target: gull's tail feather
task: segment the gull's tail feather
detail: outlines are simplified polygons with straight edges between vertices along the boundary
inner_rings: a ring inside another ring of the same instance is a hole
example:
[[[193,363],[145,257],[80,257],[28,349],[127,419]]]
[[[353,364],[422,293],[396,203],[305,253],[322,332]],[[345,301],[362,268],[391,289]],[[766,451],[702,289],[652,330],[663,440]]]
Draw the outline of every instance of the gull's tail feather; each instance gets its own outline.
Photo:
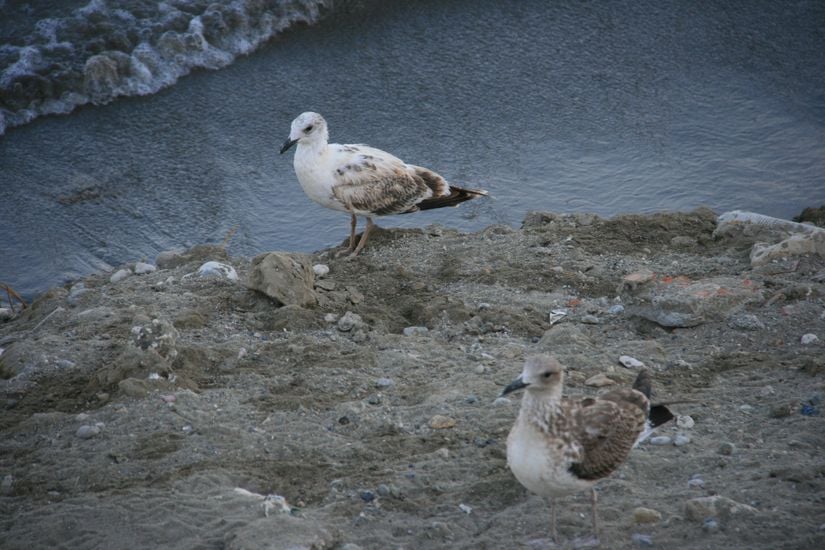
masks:
[[[429,198],[422,201],[416,205],[419,210],[423,210],[446,207],[456,206],[461,203],[481,196],[488,196],[487,192],[483,190],[466,189],[450,186],[450,191],[449,195]]]

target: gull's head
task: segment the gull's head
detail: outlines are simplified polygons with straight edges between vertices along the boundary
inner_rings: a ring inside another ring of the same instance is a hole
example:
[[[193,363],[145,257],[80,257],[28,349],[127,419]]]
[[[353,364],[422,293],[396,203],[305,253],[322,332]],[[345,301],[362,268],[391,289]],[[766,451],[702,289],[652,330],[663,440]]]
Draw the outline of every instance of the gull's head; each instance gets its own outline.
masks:
[[[564,368],[555,357],[548,355],[535,355],[527,358],[521,375],[506,387],[501,394],[503,396],[517,390],[525,388],[529,392],[537,394],[550,395],[560,398],[563,382]]]
[[[289,137],[282,146],[280,153],[282,154],[296,144],[326,143],[328,139],[328,133],[326,121],[320,114],[313,112],[304,112],[292,121]]]

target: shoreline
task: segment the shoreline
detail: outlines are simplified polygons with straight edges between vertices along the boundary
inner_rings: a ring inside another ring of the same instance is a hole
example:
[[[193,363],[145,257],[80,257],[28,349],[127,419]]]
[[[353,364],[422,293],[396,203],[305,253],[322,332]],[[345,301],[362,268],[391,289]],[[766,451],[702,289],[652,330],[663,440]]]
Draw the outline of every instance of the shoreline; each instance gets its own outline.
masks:
[[[547,503],[526,493],[506,468],[504,441],[518,409],[518,400],[495,400],[531,352],[553,352],[568,369],[568,393],[587,394],[632,381],[636,370],[623,366],[618,357],[630,356],[653,370],[654,400],[690,400],[672,408],[690,420],[658,428],[668,443],[640,445],[617,474],[598,485],[605,545],[634,549],[642,539],[663,547],[698,548],[713,546],[768,548],[825,545],[821,514],[823,423],[825,372],[825,237],[802,238],[786,226],[754,223],[719,223],[716,212],[699,211],[615,216],[530,212],[519,230],[498,224],[468,235],[440,226],[375,231],[364,254],[353,261],[332,258],[328,250],[313,254],[266,253],[254,258],[235,258],[211,244],[159,255],[154,265],[139,263],[48,291],[16,318],[0,323],[0,403],[3,407],[0,464],[2,525],[13,548],[59,540],[74,547],[164,545],[246,548],[274,544],[312,548],[443,547],[503,547],[547,536]],[[560,536],[569,542],[589,529],[586,497],[566,497],[558,519]],[[644,506],[659,513],[652,523],[637,523],[633,510]],[[711,500],[713,524],[689,511]]]

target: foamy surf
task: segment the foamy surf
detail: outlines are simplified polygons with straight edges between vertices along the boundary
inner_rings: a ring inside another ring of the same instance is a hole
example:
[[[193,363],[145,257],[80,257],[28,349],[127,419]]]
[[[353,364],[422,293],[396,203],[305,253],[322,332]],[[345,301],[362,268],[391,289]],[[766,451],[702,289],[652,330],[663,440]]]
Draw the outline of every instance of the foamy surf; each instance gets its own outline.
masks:
[[[5,43],[0,46],[0,135],[10,128],[27,123],[42,115],[68,113],[84,103],[105,104],[120,96],[152,94],[172,84],[195,68],[218,69],[226,66],[239,56],[252,52],[265,42],[297,23],[313,24],[331,7],[331,0],[237,0],[222,5],[206,0],[175,0],[168,2],[133,0],[119,2],[92,0],[86,4],[43,13],[28,5],[10,5],[0,2],[0,35]]]

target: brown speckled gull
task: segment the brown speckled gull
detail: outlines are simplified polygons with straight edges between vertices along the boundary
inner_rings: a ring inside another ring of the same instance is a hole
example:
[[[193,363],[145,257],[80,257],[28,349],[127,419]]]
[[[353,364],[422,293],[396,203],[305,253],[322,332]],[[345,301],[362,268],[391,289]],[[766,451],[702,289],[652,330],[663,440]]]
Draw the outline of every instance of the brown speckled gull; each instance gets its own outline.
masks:
[[[598,396],[575,399],[562,397],[564,368],[553,356],[541,355],[527,358],[522,374],[504,389],[502,395],[525,388],[518,417],[507,439],[507,459],[509,467],[520,483],[533,493],[551,498],[551,537],[556,540],[555,508],[553,499],[587,489],[591,489],[593,531],[598,541],[598,527],[595,485],[598,480],[609,475],[625,461],[631,449],[648,434],[653,425],[650,421],[650,377],[646,369],[640,372],[632,388],[617,389]],[[662,406],[657,406],[656,426],[672,418],[670,412]]]

